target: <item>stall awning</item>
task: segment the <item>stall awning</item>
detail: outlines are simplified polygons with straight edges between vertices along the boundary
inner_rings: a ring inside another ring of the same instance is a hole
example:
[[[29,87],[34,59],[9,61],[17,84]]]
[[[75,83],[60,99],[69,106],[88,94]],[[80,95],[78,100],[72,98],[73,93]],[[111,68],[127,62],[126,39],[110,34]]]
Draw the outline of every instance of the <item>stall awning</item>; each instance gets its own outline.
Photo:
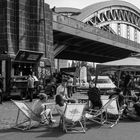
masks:
[[[19,50],[16,55],[15,60],[15,61],[24,62],[29,62],[34,63],[39,61],[43,54],[42,52],[33,51],[27,50]]]

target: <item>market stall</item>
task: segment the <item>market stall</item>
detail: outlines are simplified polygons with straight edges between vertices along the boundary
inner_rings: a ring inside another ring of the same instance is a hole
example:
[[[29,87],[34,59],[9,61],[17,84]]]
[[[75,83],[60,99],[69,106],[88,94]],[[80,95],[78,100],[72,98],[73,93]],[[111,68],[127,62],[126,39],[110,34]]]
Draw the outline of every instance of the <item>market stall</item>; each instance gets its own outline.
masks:
[[[121,72],[124,71],[132,71],[137,72],[135,71],[140,71],[140,57],[138,54],[137,56],[133,56],[125,58],[120,60],[112,61],[104,63],[97,64],[96,69],[96,79],[98,78],[98,74],[99,76],[101,72],[110,71],[118,71],[119,73],[118,77],[119,75],[120,77]],[[118,84],[119,86],[119,83]]]

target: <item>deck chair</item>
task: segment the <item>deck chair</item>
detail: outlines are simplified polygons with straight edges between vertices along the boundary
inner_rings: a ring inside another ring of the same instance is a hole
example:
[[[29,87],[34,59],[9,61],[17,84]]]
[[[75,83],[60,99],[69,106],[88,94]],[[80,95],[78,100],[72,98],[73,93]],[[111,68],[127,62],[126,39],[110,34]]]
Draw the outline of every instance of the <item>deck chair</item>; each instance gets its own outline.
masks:
[[[49,122],[49,119],[46,115],[42,121],[42,118],[34,113],[31,108],[26,105],[23,101],[19,101],[11,100],[18,109],[18,111],[16,121],[14,126],[12,127],[14,128],[22,130],[27,130],[31,129],[32,125],[31,127],[31,122],[34,121],[38,122],[39,124],[40,125],[44,123],[45,122]],[[23,113],[21,114],[25,117],[24,121],[22,117],[22,121],[18,119],[20,119],[20,113]],[[50,103],[48,103],[48,106],[50,106]],[[45,105],[47,109],[47,104],[45,104]]]
[[[62,123],[63,127],[62,125],[64,131],[67,133],[72,132],[84,132],[85,134],[85,127],[86,129],[85,120],[85,116],[84,111],[86,104],[77,103],[71,103],[73,104],[68,104],[67,103],[66,108],[64,112],[64,115],[62,117]]]
[[[102,99],[102,103],[103,105],[101,109],[97,110],[92,110],[85,115],[87,119],[97,123],[111,128],[117,124],[121,116],[122,112],[122,110],[120,110],[118,102],[117,97],[113,97],[115,98],[107,99]],[[110,115],[115,117],[116,118],[115,120],[109,119],[109,117]]]
[[[114,125],[118,124],[119,121],[122,115],[125,108],[120,108],[118,100],[118,97],[114,97],[113,100],[107,108],[106,112],[108,116],[107,121],[107,122],[111,124],[111,127],[116,126]],[[103,98],[102,102],[104,106],[109,100],[108,98],[108,100],[104,99]]]

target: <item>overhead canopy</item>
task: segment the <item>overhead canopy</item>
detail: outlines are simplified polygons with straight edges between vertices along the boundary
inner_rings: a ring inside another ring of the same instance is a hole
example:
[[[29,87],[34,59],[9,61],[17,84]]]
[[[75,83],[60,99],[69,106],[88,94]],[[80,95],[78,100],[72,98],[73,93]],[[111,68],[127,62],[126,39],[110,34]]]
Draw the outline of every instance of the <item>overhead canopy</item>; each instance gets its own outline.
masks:
[[[104,63],[99,64],[98,63],[96,67],[97,71],[103,71],[110,70],[114,70],[129,71],[140,71],[140,57],[134,56],[130,56],[132,57],[125,58],[120,60],[112,61]]]
[[[119,71],[118,75],[119,79],[120,79],[121,71],[140,71],[140,57],[138,56],[133,56],[119,60],[107,62],[105,63],[97,64],[96,69],[96,81],[97,83],[98,75],[100,75],[101,71],[103,73],[107,71]],[[118,82],[117,86],[119,87],[119,82],[120,80],[118,80]]]

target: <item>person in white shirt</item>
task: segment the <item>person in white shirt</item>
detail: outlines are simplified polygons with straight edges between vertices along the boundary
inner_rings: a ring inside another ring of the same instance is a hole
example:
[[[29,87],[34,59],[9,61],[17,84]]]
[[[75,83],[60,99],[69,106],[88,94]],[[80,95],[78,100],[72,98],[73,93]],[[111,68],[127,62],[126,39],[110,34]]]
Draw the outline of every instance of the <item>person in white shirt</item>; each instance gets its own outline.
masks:
[[[67,79],[62,79],[62,80],[61,84],[57,87],[56,91],[56,95],[61,95],[64,100],[67,101],[69,98],[67,92],[67,84],[66,86],[67,82]]]

